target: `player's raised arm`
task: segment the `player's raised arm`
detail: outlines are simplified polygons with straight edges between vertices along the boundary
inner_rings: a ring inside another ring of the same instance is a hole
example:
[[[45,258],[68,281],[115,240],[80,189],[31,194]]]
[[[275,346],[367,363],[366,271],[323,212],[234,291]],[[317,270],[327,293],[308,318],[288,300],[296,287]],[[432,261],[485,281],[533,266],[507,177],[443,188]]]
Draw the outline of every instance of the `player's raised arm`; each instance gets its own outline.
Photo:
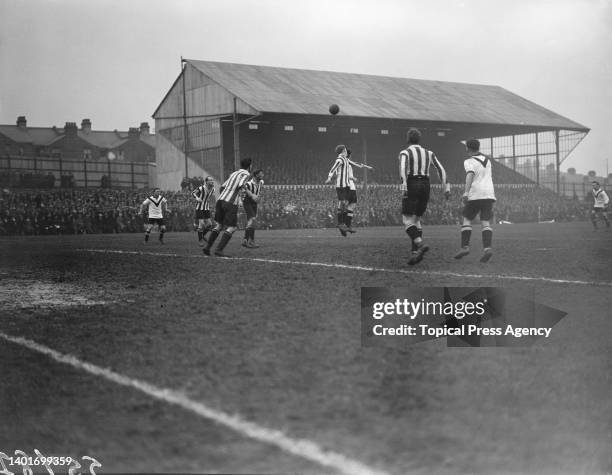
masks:
[[[362,163],[356,162],[353,161],[349,159],[349,164],[350,164],[359,168],[364,168],[369,170],[373,170],[373,167],[370,166]]]

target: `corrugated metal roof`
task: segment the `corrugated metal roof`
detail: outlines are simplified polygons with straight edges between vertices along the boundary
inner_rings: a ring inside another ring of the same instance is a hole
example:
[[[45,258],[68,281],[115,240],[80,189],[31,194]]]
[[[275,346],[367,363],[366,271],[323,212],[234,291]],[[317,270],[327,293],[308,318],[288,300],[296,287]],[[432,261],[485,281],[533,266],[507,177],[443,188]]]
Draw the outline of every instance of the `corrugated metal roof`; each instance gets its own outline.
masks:
[[[589,131],[587,127],[540,106],[499,86],[484,85],[321,71],[192,60],[188,60],[194,67],[260,112],[303,114],[328,114],[328,106],[336,102],[340,107],[340,114],[349,116],[433,121],[481,123],[575,129]]]

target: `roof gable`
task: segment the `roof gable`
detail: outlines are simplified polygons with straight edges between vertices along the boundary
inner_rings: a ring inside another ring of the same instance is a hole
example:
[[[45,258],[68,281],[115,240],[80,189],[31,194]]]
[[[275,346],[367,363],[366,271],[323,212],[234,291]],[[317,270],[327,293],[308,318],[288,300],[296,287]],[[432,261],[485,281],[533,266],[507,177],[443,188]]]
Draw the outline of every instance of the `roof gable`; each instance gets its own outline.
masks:
[[[54,127],[32,127],[20,128],[14,125],[0,125],[0,133],[16,143],[26,143],[41,146],[50,146],[62,140],[65,136],[65,129]],[[128,132],[116,131],[96,131],[94,130],[87,132],[78,129],[77,134],[78,138],[100,149],[114,149],[124,144],[128,139]],[[151,147],[155,147],[155,134],[147,134],[138,138]]]

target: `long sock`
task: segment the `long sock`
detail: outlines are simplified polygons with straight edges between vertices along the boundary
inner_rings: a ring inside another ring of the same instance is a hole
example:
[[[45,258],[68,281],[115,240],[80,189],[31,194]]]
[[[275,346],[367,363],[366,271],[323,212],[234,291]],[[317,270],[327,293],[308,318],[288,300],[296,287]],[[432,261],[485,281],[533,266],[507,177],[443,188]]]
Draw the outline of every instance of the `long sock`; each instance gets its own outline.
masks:
[[[352,221],[354,214],[355,213],[351,210],[348,210],[346,213],[346,220],[345,222],[348,227],[351,227]]]
[[[219,243],[216,249],[217,253],[223,250],[231,238],[232,237],[232,233],[228,233],[226,230],[222,235]]]
[[[337,219],[338,225],[344,224],[344,213],[343,209],[339,208],[338,207],[337,215]]]
[[[244,239],[247,240],[249,239],[249,233],[250,235],[249,230],[251,228],[247,227],[246,227],[244,231]]]
[[[149,239],[150,233],[150,231],[147,231],[148,232],[145,232],[145,241],[146,243]]]
[[[469,246],[472,230],[472,229],[471,225],[463,225],[461,228],[461,247],[467,247]]]
[[[484,227],[482,231],[482,238],[483,248],[491,248],[492,246],[492,237],[493,233],[492,228],[488,227]]]
[[[421,241],[421,239],[418,234],[418,229],[414,224],[410,224],[406,229],[405,231],[408,235],[410,238],[412,242],[412,250],[414,250],[418,249],[418,245]]]
[[[197,233],[198,237],[198,241],[202,241],[203,237],[203,232],[200,230],[198,230]]]
[[[423,232],[422,227],[419,227],[417,224],[417,232],[418,232],[417,236],[422,242],[422,238]],[[414,251],[418,250],[418,246],[416,242],[413,241],[412,244],[412,251]]]
[[[253,227],[254,228],[250,228],[250,238],[253,242],[255,238],[255,228]]]
[[[205,236],[213,227],[209,225],[210,226],[206,226],[203,230],[202,233],[202,237],[206,237]]]
[[[210,249],[217,238],[219,234],[220,231],[215,229],[213,229],[210,233],[210,235],[208,239],[208,243],[206,247],[209,251]]]
[[[160,231],[159,234],[159,241],[163,241],[164,231]]]

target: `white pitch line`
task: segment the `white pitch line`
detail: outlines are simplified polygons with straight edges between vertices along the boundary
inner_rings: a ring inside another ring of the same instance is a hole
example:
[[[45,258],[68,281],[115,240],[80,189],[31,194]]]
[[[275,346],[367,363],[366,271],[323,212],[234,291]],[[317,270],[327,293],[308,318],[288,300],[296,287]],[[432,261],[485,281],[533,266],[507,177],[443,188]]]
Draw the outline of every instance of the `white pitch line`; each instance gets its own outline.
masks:
[[[11,336],[0,331],[0,338],[43,354],[58,362],[63,363],[123,386],[136,389],[145,394],[169,404],[178,406],[197,415],[226,427],[248,438],[274,446],[288,453],[317,464],[334,469],[343,474],[352,475],[385,475],[387,473],[370,467],[336,452],[325,450],[316,443],[306,439],[294,439],[277,430],[267,428],[245,420],[236,415],[231,415],[212,408],[200,402],[195,401],[176,391],[171,389],[157,387],[149,383],[125,376],[108,369],[80,360],[71,354],[64,354],[31,340],[21,337]]]
[[[373,267],[331,263],[274,259],[239,257],[228,257],[222,258],[208,257],[201,255],[185,255],[173,253],[163,253],[102,249],[76,249],[76,251],[98,253],[108,253],[172,257],[217,259],[243,261],[249,261],[289,265],[296,265],[333,268],[371,272],[396,273],[410,275],[420,274],[421,275],[435,275],[445,277],[455,277],[481,279],[489,279],[494,278],[503,280],[530,281],[565,284],[596,286],[612,287],[612,282],[602,281],[590,281],[548,278],[539,276],[520,276],[509,274],[473,274],[442,271],[422,270],[392,269]]]

